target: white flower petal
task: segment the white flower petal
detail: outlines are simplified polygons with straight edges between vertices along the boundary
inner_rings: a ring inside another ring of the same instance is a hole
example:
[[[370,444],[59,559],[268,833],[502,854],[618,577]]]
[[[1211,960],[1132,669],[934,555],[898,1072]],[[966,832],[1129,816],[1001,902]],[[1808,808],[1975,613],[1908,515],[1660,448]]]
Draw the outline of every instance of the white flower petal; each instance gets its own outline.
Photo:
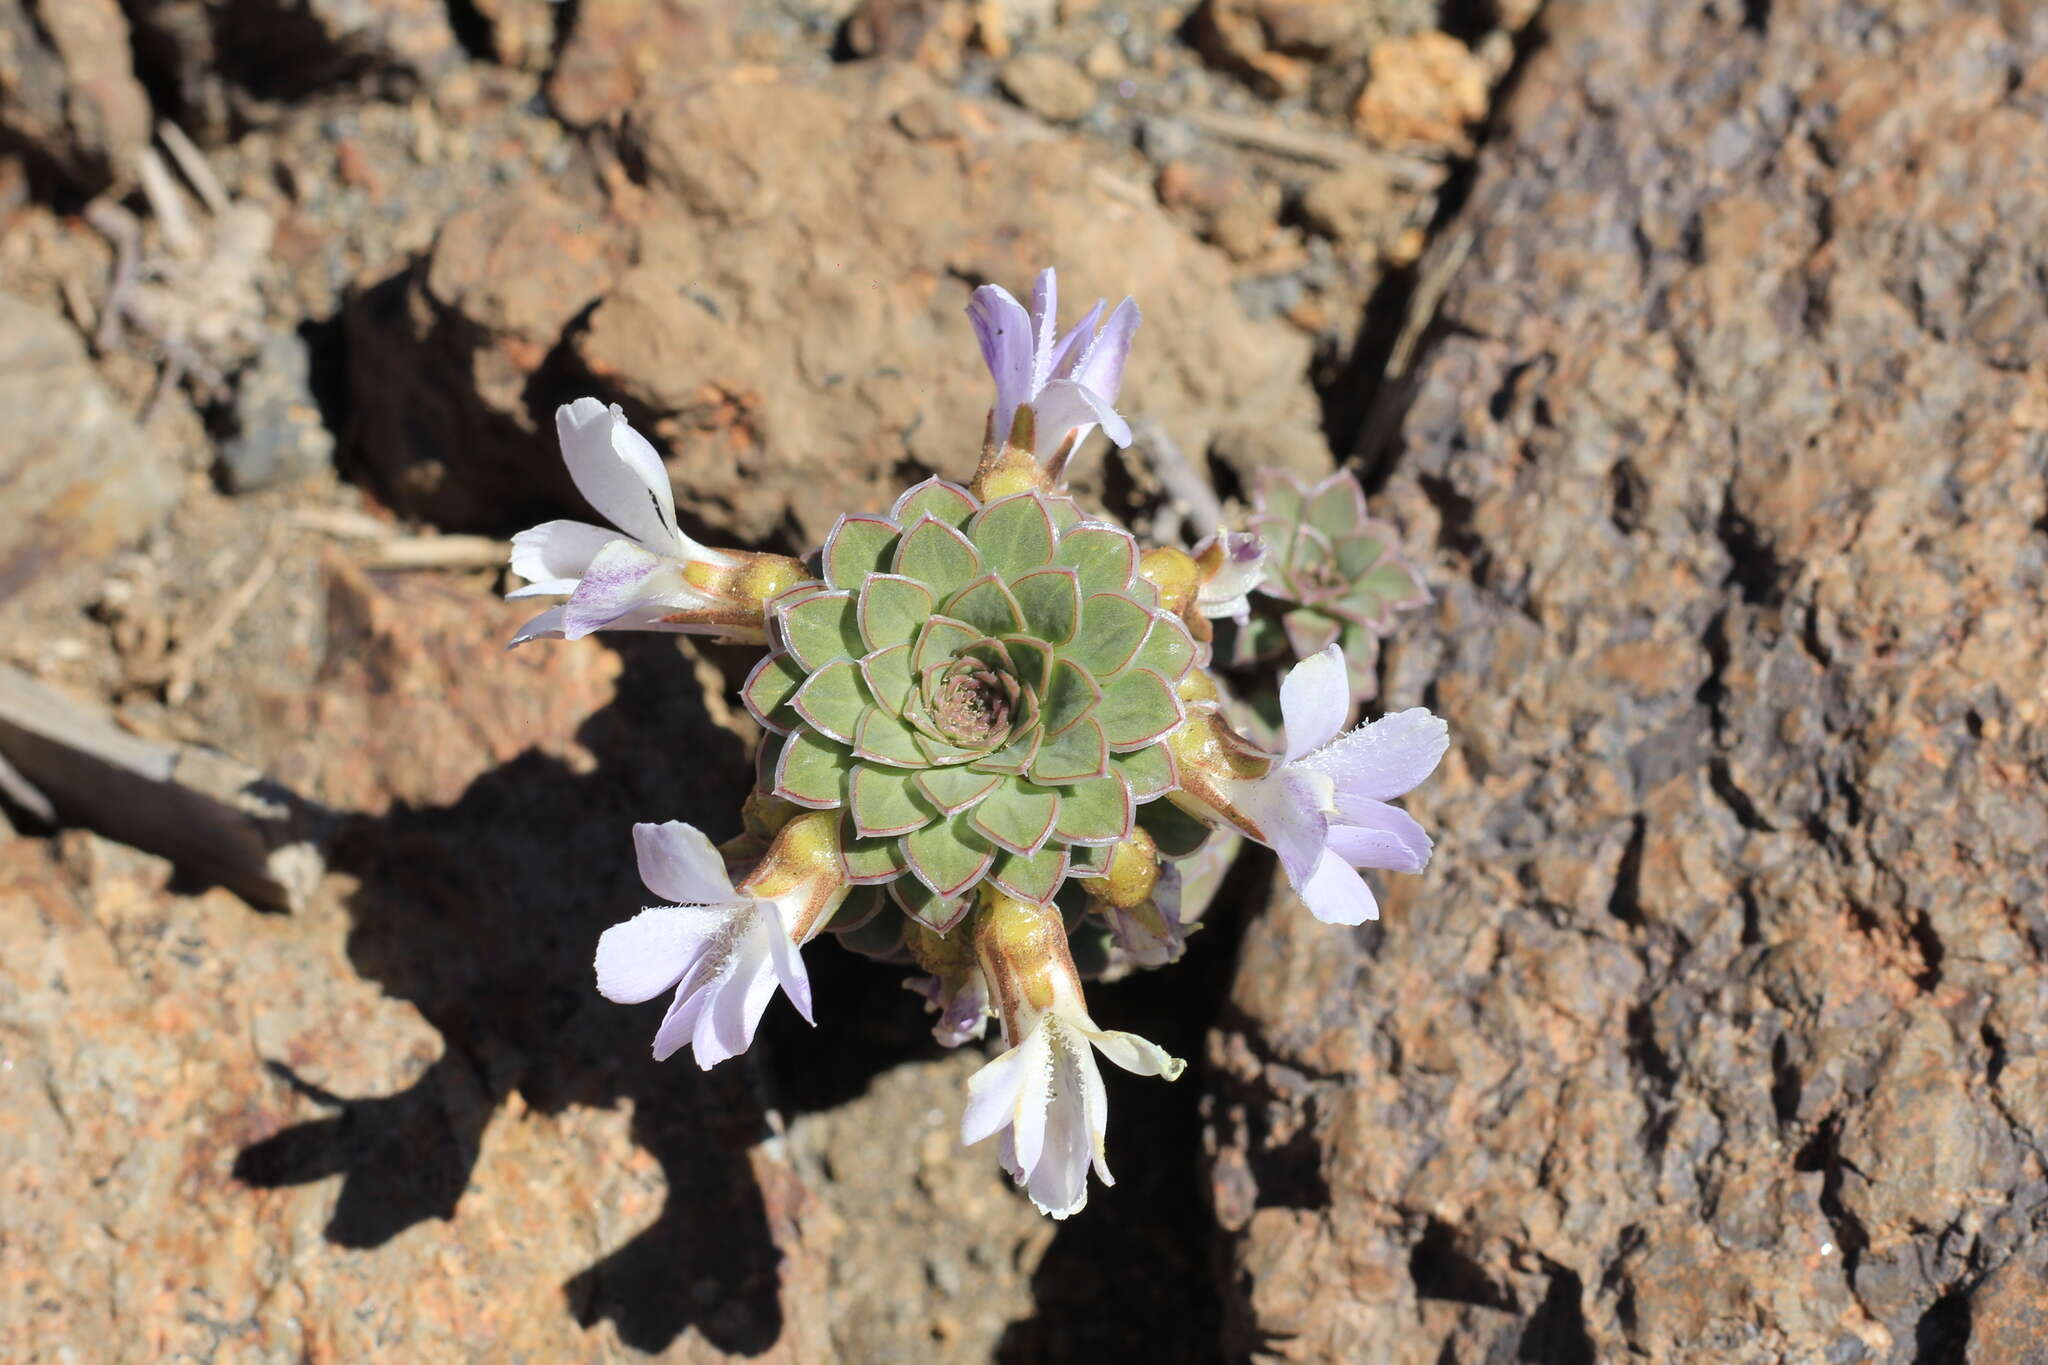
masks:
[[[707,836],[693,826],[677,820],[660,824],[644,823],[634,825],[633,834],[640,878],[650,891],[682,905],[731,906],[746,903],[748,899],[735,891],[725,869],[724,860]]]
[[[961,1138],[963,1145],[973,1145],[1010,1126],[1014,1121],[1022,1085],[1026,1079],[1024,1046],[1020,1045],[1004,1052],[976,1071],[968,1080],[968,1102],[962,1117]]]
[[[508,598],[538,595],[565,595],[573,592],[595,556],[606,544],[620,538],[616,531],[575,521],[555,520],[516,534],[513,540],[510,562],[512,571],[530,583],[507,594]]]
[[[1304,759],[1301,766],[1328,775],[1336,785],[1338,803],[1362,798],[1383,801],[1403,795],[1421,783],[1435,769],[1449,746],[1447,723],[1424,708],[1411,708],[1361,726]]]
[[[637,1003],[649,1000],[679,983],[726,925],[730,912],[691,906],[664,906],[645,909],[633,918],[604,931],[594,957],[599,992],[616,1003]]]
[[[1351,703],[1347,673],[1341,649],[1335,644],[1294,664],[1281,683],[1280,698],[1286,741],[1284,762],[1292,764],[1335,738],[1342,731]]]
[[[1061,1037],[1055,1044],[1051,1082],[1052,1096],[1047,1111],[1042,1147],[1036,1162],[1027,1162],[1020,1142],[1019,1161],[1028,1174],[1026,1191],[1040,1211],[1061,1220],[1086,1206],[1087,1176],[1095,1149],[1089,1089],[1091,1076],[1098,1092],[1102,1086],[1086,1043],[1076,1037]]]
[[[1378,918],[1378,906],[1373,894],[1359,873],[1334,852],[1326,850],[1309,877],[1294,883],[1296,891],[1315,918],[1325,923],[1354,925]]]
[[[652,1052],[654,1061],[664,1061],[690,1042],[701,1018],[712,1002],[713,994],[704,990],[679,988],[655,1036]]]
[[[538,638],[563,638],[565,634],[563,619],[566,613],[563,606],[554,606],[536,615],[520,627],[508,644],[508,649]]]
[[[1186,1066],[1184,1061],[1174,1057],[1161,1047],[1133,1033],[1099,1030],[1090,1019],[1084,1032],[1089,1042],[1110,1061],[1125,1071],[1142,1076],[1162,1076],[1169,1080],[1177,1079]]]
[[[672,488],[661,460],[642,436],[631,428],[617,405],[607,406],[588,396],[559,408],[555,417],[563,456],[575,485],[589,503],[611,523],[650,550],[661,554],[680,553],[684,544],[676,525]]]
[[[1056,1061],[1045,1020],[1031,1031],[1021,1049],[1020,1069],[1022,1073],[1012,1127],[1019,1168],[1028,1173],[1036,1169],[1043,1152],[1048,1122],[1048,1110],[1053,1098]]]
[[[1223,564],[1198,590],[1197,603],[1203,615],[1212,618],[1228,617],[1243,620],[1249,613],[1249,595],[1263,582],[1266,566],[1266,549],[1258,537],[1248,533],[1222,532]],[[1198,559],[1218,537],[1212,536],[1197,546],[1193,552]]]
[[[1276,852],[1291,882],[1298,884],[1312,873],[1324,849],[1328,825],[1312,784],[1299,773],[1286,767],[1277,767],[1264,778],[1242,784],[1234,792],[1239,810],[1256,828],[1245,831]]]
[[[764,914],[772,916],[773,927],[768,936],[771,952],[771,963],[774,976],[780,983],[785,993],[805,1021],[815,1027],[811,984],[799,949],[792,941],[780,916],[771,903],[764,903]]]
[[[1042,459],[1054,452],[1070,432],[1078,430],[1077,445],[1098,422],[1114,444],[1120,447],[1128,446],[1132,438],[1128,424],[1103,395],[1074,380],[1056,379],[1048,382],[1033,401],[1035,421],[1035,453]]]

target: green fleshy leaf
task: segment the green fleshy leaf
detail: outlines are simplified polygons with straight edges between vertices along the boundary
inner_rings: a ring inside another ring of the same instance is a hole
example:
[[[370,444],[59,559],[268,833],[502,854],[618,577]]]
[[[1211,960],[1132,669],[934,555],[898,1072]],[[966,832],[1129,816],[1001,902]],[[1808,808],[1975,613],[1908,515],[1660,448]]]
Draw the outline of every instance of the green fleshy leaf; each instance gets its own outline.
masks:
[[[866,925],[886,908],[894,916],[895,908],[884,885],[855,883],[823,927],[826,931],[843,935]]]
[[[855,833],[850,810],[842,824],[841,839],[842,854],[848,870],[848,878],[858,886],[874,885],[878,887],[894,879],[906,870],[898,837],[864,838]]]
[[[799,728],[786,741],[777,764],[773,794],[798,805],[816,809],[828,809],[844,805],[849,774],[853,766],[853,756],[846,747],[824,738],[808,728]]]
[[[915,730],[904,720],[876,707],[864,712],[856,728],[853,752],[860,759],[901,768],[922,768],[928,761],[918,743]]]
[[[787,653],[775,652],[763,657],[755,666],[741,689],[742,700],[753,717],[767,729],[786,734],[795,727],[798,717],[788,707],[788,703],[804,680],[805,674],[800,664]]]
[[[1152,613],[1126,596],[1099,592],[1084,599],[1082,623],[1074,638],[1063,650],[1063,655],[1073,659],[1099,679],[1115,673],[1130,661],[1145,638],[1152,621]]]
[[[849,806],[856,832],[863,838],[904,835],[923,827],[939,817],[939,811],[919,792],[913,772],[864,764],[854,770],[849,789]]]
[[[868,649],[877,650],[911,641],[919,628],[933,613],[935,600],[929,589],[913,579],[889,574],[876,574],[865,580],[860,589],[857,616],[860,631]]]
[[[818,592],[778,608],[782,635],[787,648],[808,671],[814,671],[835,658],[856,658],[867,650],[859,632],[853,594],[844,591]]]
[[[939,897],[914,876],[905,876],[890,885],[890,895],[905,915],[942,935],[948,932],[961,921],[972,907],[973,898],[965,896],[951,898]]]
[[[1192,665],[1196,655],[1196,647],[1184,623],[1176,617],[1155,611],[1147,634],[1132,662],[1133,667],[1149,668],[1171,683],[1177,683]]]
[[[1083,594],[1124,591],[1137,571],[1137,552],[1135,542],[1127,532],[1101,523],[1086,523],[1075,527],[1064,534],[1055,553],[1054,564],[1074,569],[1079,577]]]
[[[1282,624],[1290,646],[1299,658],[1305,658],[1318,653],[1337,640],[1341,630],[1341,623],[1331,616],[1311,608],[1299,608],[1283,614]]]
[[[1257,497],[1260,509],[1259,517],[1281,528],[1303,521],[1302,512],[1305,500],[1305,490],[1292,476],[1270,469],[1262,472]]]
[[[1184,710],[1169,683],[1149,669],[1132,668],[1120,673],[1108,684],[1095,714],[1112,749],[1125,750],[1146,746],[1161,739],[1184,719]]]
[[[1019,577],[1010,584],[1011,592],[1023,611],[1030,635],[1054,646],[1066,645],[1072,638],[1081,616],[1081,598],[1078,575],[1073,570],[1054,568],[1036,571]]]
[[[1039,640],[1023,635],[1007,635],[999,641],[1010,655],[1015,676],[1027,690],[1042,693],[1047,685],[1054,657],[1051,647]]]
[[[1024,617],[1020,606],[1000,579],[991,574],[979,578],[948,601],[944,608],[944,615],[965,623],[990,636],[1021,631],[1024,625]]]
[[[942,814],[951,815],[970,809],[994,790],[1003,779],[999,774],[977,772],[967,767],[953,766],[926,770],[915,775],[916,783],[923,795]]]
[[[981,505],[963,487],[932,477],[906,491],[898,500],[891,512],[891,519],[899,526],[908,528],[927,515],[955,528],[963,528]]]
[[[817,731],[841,743],[852,744],[856,724],[873,703],[862,681],[859,668],[852,660],[832,660],[810,676],[794,697],[791,707]]]
[[[1085,519],[1075,500],[1071,496],[1055,495],[1046,495],[1045,503],[1057,533],[1062,535]]]
[[[1391,559],[1380,564],[1354,583],[1347,597],[1356,603],[1369,598],[1374,604],[1371,614],[1375,622],[1390,621],[1391,610],[1417,606],[1428,600],[1428,591],[1415,570],[1404,562]]]
[[[1045,739],[1029,769],[1031,779],[1045,785],[1064,785],[1102,776],[1108,772],[1109,751],[1101,726],[1090,716],[1074,724],[1058,735]]]
[[[973,809],[969,818],[973,828],[999,847],[1021,856],[1035,853],[1051,833],[1058,813],[1059,801],[1058,792],[1014,779],[1004,783]]]
[[[924,884],[941,897],[956,897],[982,879],[994,858],[995,848],[968,824],[968,816],[960,815],[938,821],[903,837],[903,848],[911,870]]]
[[[1045,734],[1042,726],[1035,726],[1007,746],[991,754],[977,758],[970,765],[973,770],[1013,775],[1025,772],[1035,760]]]
[[[1211,833],[1211,828],[1170,801],[1157,801],[1140,808],[1138,822],[1154,839],[1163,857],[1176,859],[1190,856],[1201,848]]]
[[[1170,753],[1164,744],[1156,744],[1145,748],[1111,755],[1110,763],[1114,772],[1126,781],[1136,802],[1143,804],[1175,788],[1177,781]]]
[[[1135,808],[1128,785],[1119,774],[1113,772],[1108,776],[1060,788],[1060,807],[1053,833],[1055,839],[1068,844],[1105,845],[1116,843],[1129,836],[1133,824]]]
[[[841,518],[828,537],[821,556],[827,583],[835,589],[858,590],[863,581],[872,574],[886,571],[899,532],[895,525],[880,518],[865,516],[847,516]]]
[[[942,522],[926,518],[905,532],[898,544],[893,565],[894,572],[925,584],[940,601],[956,592],[981,574],[982,568],[979,555],[961,532]]]
[[[1385,555],[1387,544],[1380,537],[1371,533],[1373,528],[1369,526],[1357,530],[1334,542],[1334,555],[1338,572],[1344,580],[1354,583],[1372,569]]]
[[[1365,520],[1365,512],[1362,493],[1356,481],[1347,474],[1340,474],[1324,480],[1312,494],[1304,510],[1304,520],[1328,538],[1334,544],[1340,542]]]
[[[1059,659],[1054,663],[1051,677],[1045,691],[1040,721],[1048,734],[1056,734],[1089,714],[1101,700],[1103,693],[1101,688],[1080,665],[1069,659]]]
[[[1056,533],[1049,509],[1038,494],[1026,492],[989,504],[968,524],[968,535],[980,552],[986,567],[1006,580],[1052,562]]]
[[[892,895],[888,904],[866,921],[838,934],[842,947],[877,960],[891,960],[903,953],[903,933],[906,921]],[[894,891],[892,885],[884,891]]]
[[[1069,855],[1064,847],[1048,846],[1029,858],[1006,852],[997,857],[989,876],[998,886],[1018,899],[1044,904],[1052,901],[1068,873]]]
[[[924,625],[912,647],[911,661],[912,671],[920,676],[927,670],[945,663],[982,638],[981,634],[962,623],[943,616],[935,616]]]
[[[916,740],[928,763],[934,766],[955,766],[977,757],[977,752],[952,743],[940,737],[919,732]]]
[[[914,685],[915,679],[911,666],[911,648],[900,644],[871,653],[861,660],[861,671],[869,689],[878,704],[892,715],[900,715]]]

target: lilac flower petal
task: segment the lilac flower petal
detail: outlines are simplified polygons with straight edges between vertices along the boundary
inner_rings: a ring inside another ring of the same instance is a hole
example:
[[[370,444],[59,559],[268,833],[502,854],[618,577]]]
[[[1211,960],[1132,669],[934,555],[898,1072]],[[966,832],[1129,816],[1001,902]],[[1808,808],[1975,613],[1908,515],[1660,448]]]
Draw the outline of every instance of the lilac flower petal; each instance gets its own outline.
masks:
[[[1119,395],[1125,365],[1136,331],[1143,319],[1133,299],[1126,298],[1117,307],[1101,330],[1090,339],[1069,377],[1101,395],[1109,404],[1114,404]]]
[[[706,835],[686,822],[672,821],[661,824],[643,823],[634,825],[633,833],[640,877],[650,891],[680,905],[727,906],[742,904],[746,899],[733,890],[723,859]]]
[[[1316,919],[1326,923],[1354,925],[1378,918],[1378,906],[1372,892],[1358,872],[1333,851],[1326,851],[1309,877],[1294,883],[1296,892]]]
[[[747,1050],[753,1034],[751,1012],[761,974],[770,974],[766,992],[761,992],[761,1008],[773,991],[773,979],[766,961],[767,944],[751,933],[736,944],[732,960],[712,991],[712,997],[697,1026],[691,1047],[699,1067],[706,1070]]]
[[[1359,727],[1303,760],[1302,767],[1330,776],[1336,786],[1340,802],[1361,798],[1385,800],[1405,794],[1431,775],[1449,746],[1447,723],[1424,708],[1411,708]]]
[[[971,1145],[1011,1126],[1014,1121],[1025,1078],[1025,1050],[1021,1044],[1008,1050],[979,1068],[968,1080],[968,1102],[961,1122],[961,1140],[964,1145]]]
[[[1054,346],[1047,378],[1071,378],[1070,370],[1077,365],[1095,335],[1105,304],[1103,300],[1098,300],[1076,325],[1067,331]]]
[[[664,466],[650,445],[628,424],[619,408],[585,397],[557,409],[557,428],[563,456],[576,487],[597,511],[626,534],[656,553],[680,552],[683,543],[676,526],[672,489]]]
[[[985,360],[997,387],[994,408],[994,436],[999,443],[1007,436],[1018,406],[1031,400],[1035,342],[1029,316],[1021,304],[1000,285],[984,285],[974,291],[967,309]]]
[[[1033,328],[1033,361],[1031,375],[1031,389],[1034,394],[1039,391],[1050,377],[1055,344],[1058,306],[1055,270],[1049,267],[1040,272],[1034,282],[1031,308]]]
[[[1335,644],[1294,664],[1281,683],[1280,696],[1286,743],[1284,762],[1292,764],[1328,743],[1342,731],[1351,704],[1347,673],[1341,649]]]
[[[529,581],[528,585],[505,594],[509,598],[542,595],[566,595],[572,593],[594,557],[606,544],[620,538],[616,531],[576,521],[556,520],[521,532],[514,536],[510,560],[512,572]]]
[[[1339,815],[1332,820],[1328,836],[1328,846],[1355,867],[1369,867],[1416,874],[1426,869],[1434,845],[1423,827],[1403,809],[1366,799],[1340,804]]]
[[[1048,383],[1033,402],[1036,425],[1036,454],[1042,459],[1054,452],[1070,431],[1081,430],[1081,440],[1098,422],[1116,446],[1128,446],[1132,438],[1128,424],[1100,394],[1072,380],[1053,380]]]
[[[627,1004],[644,1002],[674,987],[694,966],[725,921],[724,912],[692,907],[663,906],[645,909],[632,919],[608,928],[600,938],[595,957],[598,989],[608,1000]]]
[[[679,988],[655,1036],[652,1051],[653,1060],[664,1061],[691,1042],[700,1020],[712,1001],[712,993],[702,989]]]
[[[565,634],[563,620],[566,610],[561,606],[555,606],[536,615],[520,627],[508,644],[508,649],[539,638],[563,638]]]
[[[614,539],[600,550],[564,607],[563,624],[566,638],[574,640],[627,619],[636,607],[663,607],[672,612],[679,604],[673,600],[687,591],[670,561],[654,555],[633,541]]]

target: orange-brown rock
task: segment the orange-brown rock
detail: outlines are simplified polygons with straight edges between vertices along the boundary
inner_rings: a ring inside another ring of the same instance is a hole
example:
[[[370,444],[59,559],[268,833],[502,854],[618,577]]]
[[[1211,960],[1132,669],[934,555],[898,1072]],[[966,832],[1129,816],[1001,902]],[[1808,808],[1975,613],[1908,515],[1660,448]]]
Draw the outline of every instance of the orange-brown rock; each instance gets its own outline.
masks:
[[[2048,146],[2039,135],[2048,27],[2030,7],[1956,4],[1898,11],[1880,33],[1854,4],[1671,7],[1648,0],[1576,0],[1546,8],[1547,45],[1529,60],[1442,252],[1463,251],[1399,409],[1367,428],[1393,432],[1380,508],[1434,553],[1435,617],[1390,641],[1383,689],[1389,707],[1429,703],[1450,720],[1453,752],[1412,804],[1440,842],[1427,876],[1392,879],[1382,925],[1345,934],[1284,904],[1250,931],[1228,1025],[1213,1036],[1216,1209],[1234,1233],[1235,1341],[1265,1360],[2023,1361],[2035,1352],[2048,1193],[2048,929],[2042,787],[2048,330],[2041,325],[2042,242],[2010,226],[2048,216]]]

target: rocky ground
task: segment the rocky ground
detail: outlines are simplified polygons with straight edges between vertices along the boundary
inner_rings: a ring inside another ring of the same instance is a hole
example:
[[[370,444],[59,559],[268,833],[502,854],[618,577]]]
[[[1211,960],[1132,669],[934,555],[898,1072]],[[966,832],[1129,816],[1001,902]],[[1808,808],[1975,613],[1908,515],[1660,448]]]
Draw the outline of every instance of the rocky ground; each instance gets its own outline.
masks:
[[[2037,223],[2048,210],[2048,22],[2020,0],[1915,4],[1463,0],[792,0],[756,7],[710,0],[0,0],[0,621],[0,659],[145,738],[227,750],[318,807],[326,873],[284,914],[4,792],[0,841],[0,1354],[11,1360],[763,1359],[2014,1362],[2048,1340],[2048,1107],[2042,612],[2048,553],[2048,365]],[[1116,1186],[1066,1225],[1043,1222],[953,1130],[971,1055],[943,1053],[892,972],[815,950],[820,1029],[775,1014],[751,1054],[710,1074],[645,1057],[650,1018],[594,996],[590,945],[640,897],[625,834],[636,818],[734,829],[754,731],[731,697],[747,653],[647,637],[506,651],[500,537],[578,506],[552,447],[552,406],[587,391],[620,402],[660,442],[697,529],[718,542],[792,551],[922,475],[970,466],[988,393],[961,311],[971,287],[1053,263],[1070,298],[1136,294],[1147,314],[1124,392],[1148,448],[1090,459],[1085,494],[1141,526],[1162,507],[1152,460],[1170,442],[1237,502],[1256,469],[1356,467],[1428,569],[1437,602],[1386,650],[1381,701],[1447,715],[1453,754],[1413,804],[1441,842],[1429,875],[1390,886],[1383,927],[1317,927],[1246,857],[1181,966],[1103,989],[1097,1014],[1196,1061],[1174,1087],[1110,1075]]]

